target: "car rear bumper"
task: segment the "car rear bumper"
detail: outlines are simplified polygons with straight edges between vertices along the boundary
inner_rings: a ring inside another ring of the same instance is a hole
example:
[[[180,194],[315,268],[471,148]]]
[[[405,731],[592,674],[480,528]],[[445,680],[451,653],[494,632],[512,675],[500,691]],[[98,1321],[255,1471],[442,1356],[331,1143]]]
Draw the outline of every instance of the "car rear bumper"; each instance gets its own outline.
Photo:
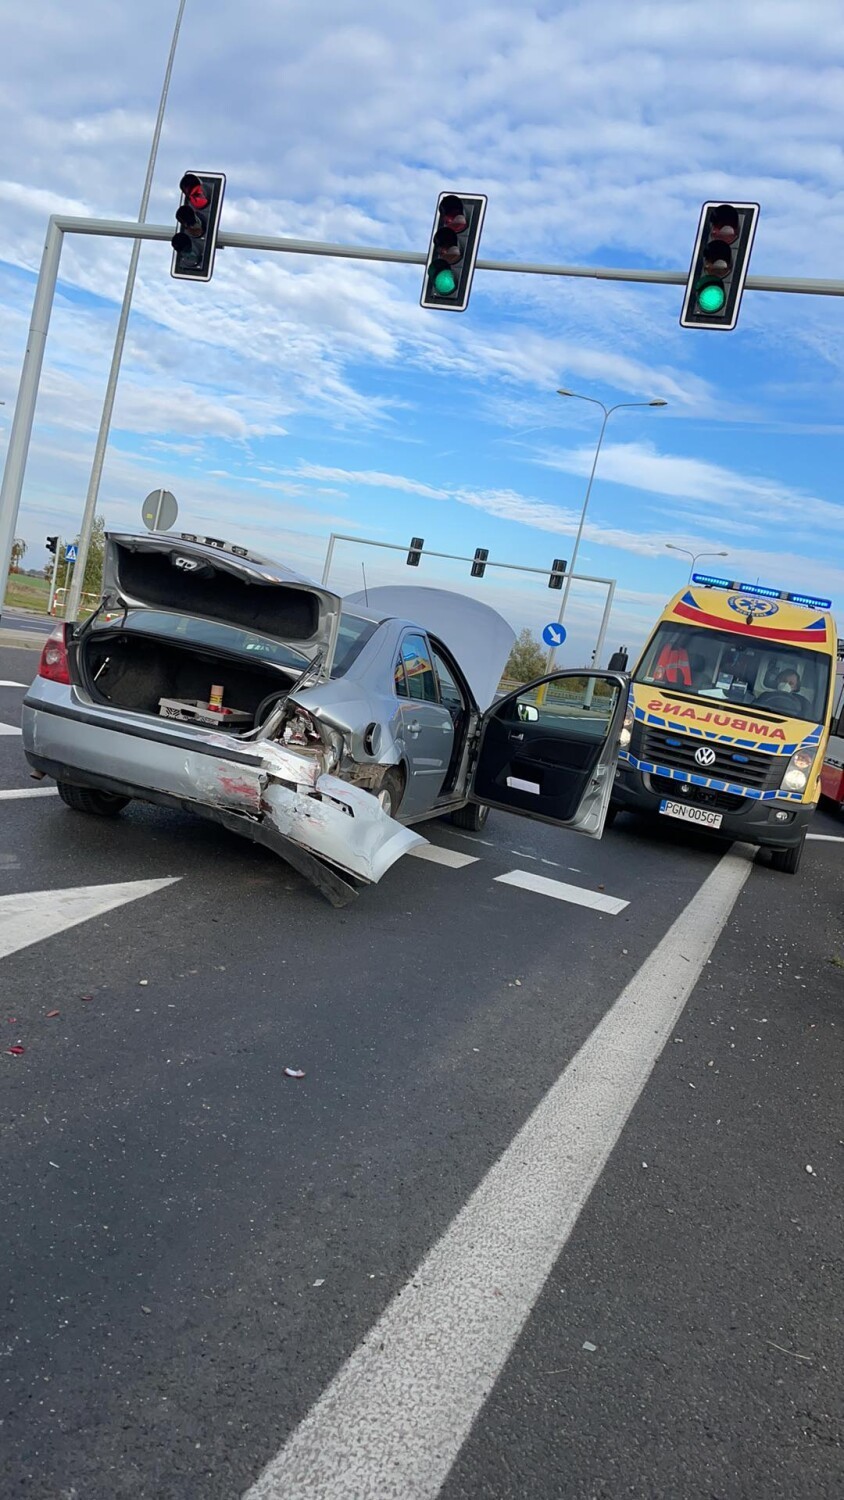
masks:
[[[767,800],[743,798],[740,807],[728,810],[714,805],[712,811],[721,812],[722,821],[719,829],[701,828],[708,835],[730,840],[740,840],[763,847],[786,849],[800,845],[815,809],[813,804],[804,804],[779,798]],[[618,766],[612,794],[612,803],[622,810],[659,815],[660,804],[667,798],[694,806],[702,805],[693,798],[682,793],[680,781],[670,793],[652,787],[650,774],[622,763]]]
[[[24,753],[33,768],[58,780],[190,811],[210,818],[273,849],[320,888],[336,904],[345,904],[357,891],[347,876],[366,883],[376,883],[401,855],[425,840],[386,815],[372,795],[323,771],[320,761],[269,741],[254,741],[247,747],[227,735],[210,730],[184,730],[138,715],[109,716],[78,699],[72,687],[38,680],[24,700],[22,723]]]

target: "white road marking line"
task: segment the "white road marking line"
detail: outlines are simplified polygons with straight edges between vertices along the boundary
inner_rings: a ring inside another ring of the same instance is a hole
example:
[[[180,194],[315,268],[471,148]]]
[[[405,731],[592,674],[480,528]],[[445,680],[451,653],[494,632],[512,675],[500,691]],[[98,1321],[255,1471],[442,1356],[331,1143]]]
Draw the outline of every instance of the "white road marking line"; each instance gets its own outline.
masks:
[[[7,736],[18,735],[22,733],[20,726],[13,726],[0,722],[0,736],[9,735]]]
[[[383,1500],[434,1500],[524,1326],[695,985],[752,868],[751,852],[740,845],[723,857],[412,1276],[243,1500],[341,1500],[368,1495]]]
[[[0,790],[0,799],[9,800],[50,796],[58,795],[57,788],[53,786],[43,788],[33,788]]]
[[[573,904],[615,915],[625,909],[629,902],[625,900],[526,871],[515,870],[494,878],[496,882],[521,888]]]
[[[411,848],[408,852],[408,856],[456,869],[462,868],[473,863],[479,862],[478,858],[441,846],[430,844],[425,844]]]
[[[16,688],[25,689],[26,684],[11,680],[0,679],[0,688],[4,687],[9,688]]]
[[[844,836],[839,835],[817,834],[808,833],[807,838],[811,840],[833,842],[844,842]]]
[[[454,835],[468,841],[488,847],[493,848],[498,847],[491,841],[481,839],[475,836],[460,832],[456,828],[449,831]]]
[[[182,877],[169,877],[63,889],[18,893],[0,897],[0,959],[126,903],[154,893],[178,881]]]
[[[511,850],[509,852],[516,857],[521,858],[526,858],[532,860],[537,860],[539,856],[523,851]]]

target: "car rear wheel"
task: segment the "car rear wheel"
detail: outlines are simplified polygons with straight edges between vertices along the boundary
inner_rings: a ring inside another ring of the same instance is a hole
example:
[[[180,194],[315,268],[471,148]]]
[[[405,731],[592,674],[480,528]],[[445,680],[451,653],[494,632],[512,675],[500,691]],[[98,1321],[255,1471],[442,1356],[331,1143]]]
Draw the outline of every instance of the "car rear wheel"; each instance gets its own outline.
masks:
[[[398,814],[404,791],[404,781],[400,771],[392,768],[385,771],[379,783],[372,789],[383,811],[390,817],[395,818]]]
[[[76,811],[101,816],[114,816],[120,813],[128,804],[131,799],[127,797],[92,788],[81,787],[63,782],[57,782],[57,789],[60,797],[66,805]]]
[[[800,866],[805,840],[805,833],[799,844],[789,849],[773,849],[771,855],[771,867],[775,870],[782,873],[795,874]]]
[[[490,810],[487,805],[470,803],[451,814],[451,821],[457,827],[471,831],[480,831],[485,825],[488,819]]]

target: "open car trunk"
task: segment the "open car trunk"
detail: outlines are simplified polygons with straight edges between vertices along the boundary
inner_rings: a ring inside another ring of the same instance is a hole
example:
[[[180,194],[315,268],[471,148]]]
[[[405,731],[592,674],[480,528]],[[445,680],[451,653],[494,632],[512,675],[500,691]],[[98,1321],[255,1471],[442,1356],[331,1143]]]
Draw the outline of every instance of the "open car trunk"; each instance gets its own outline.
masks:
[[[80,675],[93,700],[121,710],[216,726],[231,733],[246,733],[265,720],[271,706],[285,695],[300,673],[291,668],[244,660],[134,631],[99,631],[90,632],[79,644],[77,661]],[[222,713],[211,715],[208,706],[212,687],[223,687]]]

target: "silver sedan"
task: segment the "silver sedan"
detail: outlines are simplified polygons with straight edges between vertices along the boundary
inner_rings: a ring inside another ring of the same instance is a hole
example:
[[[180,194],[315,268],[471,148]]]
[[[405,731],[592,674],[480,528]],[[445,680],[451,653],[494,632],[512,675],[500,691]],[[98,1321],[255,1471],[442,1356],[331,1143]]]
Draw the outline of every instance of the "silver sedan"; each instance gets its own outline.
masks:
[[[24,750],[37,775],[54,777],[65,804],[78,811],[113,816],[133,798],[193,810],[272,848],[340,905],[423,840],[409,825],[447,813],[466,828],[480,828],[492,805],[601,836],[626,698],[624,677],[617,673],[562,672],[499,700],[495,692],[514,637],[509,625],[490,607],[449,591],[420,588],[376,589],[345,599],[282,566],[209,537],[112,534],[107,539],[103,604],[84,626],[59,626],[47,645],[23,710]]]

